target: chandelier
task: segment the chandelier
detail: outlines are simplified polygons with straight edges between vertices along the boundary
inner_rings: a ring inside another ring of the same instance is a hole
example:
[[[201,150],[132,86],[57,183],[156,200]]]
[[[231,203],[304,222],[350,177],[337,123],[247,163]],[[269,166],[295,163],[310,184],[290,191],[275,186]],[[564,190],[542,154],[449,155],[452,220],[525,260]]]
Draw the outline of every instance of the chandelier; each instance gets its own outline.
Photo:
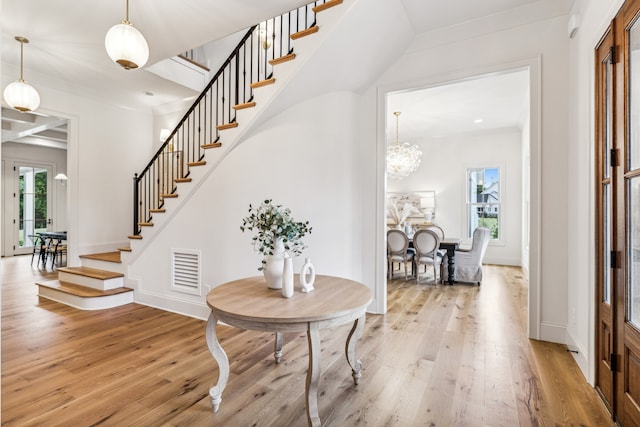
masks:
[[[149,56],[149,50],[148,45],[144,37],[129,21],[129,2],[126,0],[126,12],[125,19],[119,24],[117,24],[110,28],[105,37],[105,47],[110,58],[127,70],[139,68],[145,65]]]
[[[416,170],[419,166],[421,161],[422,153],[419,147],[416,145],[411,146],[408,142],[400,143],[398,136],[398,116],[402,113],[398,112],[393,113],[396,117],[396,140],[395,144],[389,145],[387,149],[386,161],[387,167],[387,173],[390,178],[400,180],[405,178]]]
[[[6,87],[4,91],[4,97],[7,103],[13,108],[19,111],[24,112],[33,111],[38,108],[40,101],[40,97],[35,88],[27,83],[23,78],[23,46],[30,41],[24,37],[18,36],[14,38],[21,44],[20,57],[20,78]]]

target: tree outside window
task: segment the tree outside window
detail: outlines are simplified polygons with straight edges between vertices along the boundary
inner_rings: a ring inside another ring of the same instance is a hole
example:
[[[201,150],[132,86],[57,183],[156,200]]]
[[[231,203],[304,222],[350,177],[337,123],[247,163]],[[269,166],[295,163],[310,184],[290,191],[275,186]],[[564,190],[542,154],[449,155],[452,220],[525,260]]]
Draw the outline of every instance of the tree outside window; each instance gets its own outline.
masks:
[[[467,198],[467,210],[468,214],[467,229],[467,237],[471,238],[476,227],[488,227],[491,231],[491,240],[497,240],[501,237],[500,224],[501,201],[500,186],[500,169],[496,167],[488,168],[471,168],[467,170],[467,181],[468,185]]]

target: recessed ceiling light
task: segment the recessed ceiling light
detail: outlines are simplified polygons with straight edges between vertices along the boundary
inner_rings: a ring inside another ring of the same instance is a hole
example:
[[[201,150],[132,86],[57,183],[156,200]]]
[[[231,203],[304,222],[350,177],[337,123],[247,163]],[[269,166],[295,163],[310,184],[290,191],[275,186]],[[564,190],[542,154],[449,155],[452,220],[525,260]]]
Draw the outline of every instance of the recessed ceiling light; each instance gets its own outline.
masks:
[[[479,118],[480,119],[476,119],[475,118],[474,123],[478,124],[483,122],[483,119]]]
[[[154,96],[155,94],[151,92],[147,91],[144,93],[148,96]]]

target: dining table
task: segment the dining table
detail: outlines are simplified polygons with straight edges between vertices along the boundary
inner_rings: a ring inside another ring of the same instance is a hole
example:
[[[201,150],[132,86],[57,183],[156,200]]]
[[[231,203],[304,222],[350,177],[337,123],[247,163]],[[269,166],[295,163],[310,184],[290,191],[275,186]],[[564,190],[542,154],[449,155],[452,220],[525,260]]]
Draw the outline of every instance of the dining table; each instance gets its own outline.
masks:
[[[447,255],[447,262],[448,284],[453,285],[455,278],[455,252],[459,247],[461,242],[461,238],[445,238],[440,241],[439,248],[446,251]]]

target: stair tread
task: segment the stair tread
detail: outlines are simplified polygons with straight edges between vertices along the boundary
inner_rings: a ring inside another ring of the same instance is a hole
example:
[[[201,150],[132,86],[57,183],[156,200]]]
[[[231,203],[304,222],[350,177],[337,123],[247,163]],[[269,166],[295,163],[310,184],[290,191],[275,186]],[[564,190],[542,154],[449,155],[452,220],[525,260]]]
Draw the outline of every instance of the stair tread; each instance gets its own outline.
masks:
[[[179,183],[184,183],[191,182],[192,180],[192,178],[188,177],[186,178],[178,178],[174,179],[174,182]]]
[[[332,7],[342,4],[343,0],[329,0],[327,2],[314,7],[312,9],[314,13],[318,13],[322,11],[326,10]]]
[[[272,77],[271,78],[263,80],[258,81],[250,84],[250,87],[254,89],[260,87],[268,85],[273,84],[275,83],[275,79],[276,78]]]
[[[157,208],[155,209],[149,209],[149,212],[152,213],[163,213],[167,210],[164,208]]]
[[[59,272],[64,272],[102,280],[105,280],[117,278],[124,277],[124,274],[116,272],[109,271],[86,267],[61,267],[56,270]]]
[[[141,240],[142,238],[142,236],[138,234],[136,235],[129,235],[128,238],[130,239]]]
[[[130,252],[132,251],[131,247],[120,247],[119,246],[118,251],[126,252]]]
[[[203,166],[206,165],[206,160],[202,160],[198,161],[188,162],[187,165],[189,167],[199,166]]]
[[[217,148],[221,146],[223,144],[219,142],[213,142],[215,143],[205,144],[201,146],[204,149]]]
[[[290,35],[291,40],[295,40],[309,35],[318,32],[319,28],[317,25],[311,27],[306,29]]]
[[[72,283],[64,281],[52,280],[53,281],[40,282],[36,282],[36,285],[42,286],[62,292],[80,297],[88,298],[108,296],[129,292],[133,292],[133,288],[122,287],[106,290],[101,290]]]
[[[219,125],[216,126],[217,130],[224,130],[238,127],[238,123],[236,122],[230,122],[232,123],[228,123]]]
[[[269,60],[269,64],[273,66],[276,65],[293,60],[294,58],[295,60],[296,55],[295,53],[291,53],[271,60]]]
[[[112,252],[98,253],[81,255],[78,257],[88,259],[107,261],[108,262],[121,263],[120,251],[114,251]]]
[[[235,110],[239,110],[243,109],[252,108],[256,106],[256,102],[255,101],[251,101],[249,102],[234,105],[232,108]]]

